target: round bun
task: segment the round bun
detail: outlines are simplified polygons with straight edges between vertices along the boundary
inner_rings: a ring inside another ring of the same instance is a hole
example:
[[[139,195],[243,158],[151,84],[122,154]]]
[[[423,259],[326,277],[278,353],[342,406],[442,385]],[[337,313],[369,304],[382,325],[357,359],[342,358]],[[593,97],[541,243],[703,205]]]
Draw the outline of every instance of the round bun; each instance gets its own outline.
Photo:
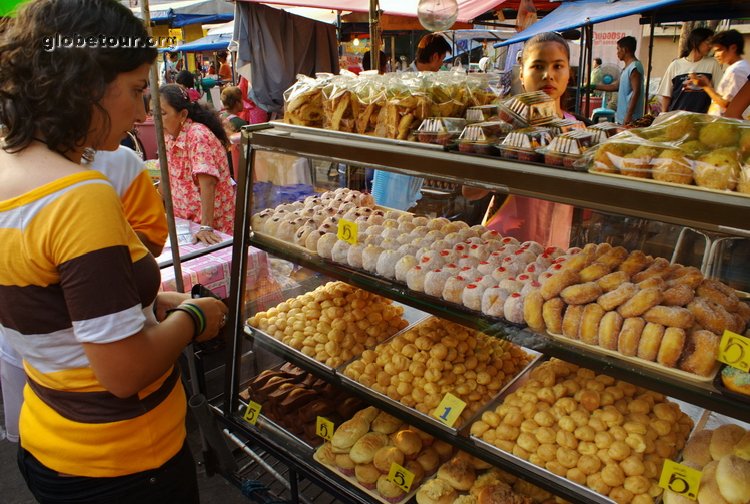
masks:
[[[357,464],[355,468],[355,476],[358,482],[367,488],[371,489],[374,488],[381,475],[380,471],[372,464]]]
[[[406,463],[405,468],[411,472],[414,476],[412,483],[412,488],[415,488],[421,483],[425,476],[425,472],[421,465],[415,460],[411,460]]]
[[[348,454],[337,454],[335,457],[335,464],[342,473],[350,476],[354,474],[354,469],[356,464],[352,461]]]
[[[436,440],[432,446],[438,454],[441,460],[447,460],[452,456],[453,452],[453,446],[445,442],[440,440]]]
[[[390,471],[391,466],[394,462],[402,466],[404,462],[404,453],[392,446],[387,446],[380,449],[374,454],[373,463],[377,469],[386,474]]]
[[[367,464],[371,463],[376,452],[380,449],[388,445],[388,437],[384,434],[373,432],[369,432],[361,437],[352,447],[349,453],[349,455],[356,464]]]
[[[715,430],[711,438],[710,447],[710,453],[713,460],[718,460],[725,456],[733,453],[735,447],[745,434],[745,430],[741,426],[729,424],[721,426]]]
[[[683,453],[683,460],[686,462],[691,462],[697,464],[701,468],[713,460],[709,449],[713,432],[712,430],[701,430],[693,435],[685,446]]]
[[[332,447],[330,442],[326,442],[316,450],[314,454],[314,459],[319,462],[325,465],[335,465],[335,460],[336,454],[332,452]]]
[[[718,487],[723,498],[730,504],[746,504],[750,499],[750,462],[742,459],[734,455],[730,455],[719,460],[716,470],[715,476]]]
[[[387,479],[387,475],[381,475],[377,481],[377,490],[384,498],[388,500],[392,500],[396,502],[402,499],[404,495],[403,490],[398,486]]]
[[[422,440],[416,432],[409,430],[403,430],[398,432],[397,432],[391,437],[393,445],[397,448],[402,451],[407,459],[413,459],[419,454],[422,448]]]
[[[436,450],[432,447],[428,447],[421,452],[417,457],[416,461],[421,465],[423,469],[426,474],[432,474],[437,468],[440,462],[440,458]]]
[[[381,412],[372,422],[371,427],[372,431],[388,435],[396,432],[402,423],[400,420],[385,412]]]
[[[750,461],[750,431],[747,431],[743,437],[737,444],[734,449],[734,454],[743,459]]]
[[[458,495],[454,488],[444,480],[437,478],[428,481],[418,489],[416,496],[417,504],[452,504]]]
[[[440,467],[438,471],[438,478],[445,480],[454,488],[461,491],[467,491],[471,489],[476,479],[475,470],[469,461],[463,458],[455,457]]]

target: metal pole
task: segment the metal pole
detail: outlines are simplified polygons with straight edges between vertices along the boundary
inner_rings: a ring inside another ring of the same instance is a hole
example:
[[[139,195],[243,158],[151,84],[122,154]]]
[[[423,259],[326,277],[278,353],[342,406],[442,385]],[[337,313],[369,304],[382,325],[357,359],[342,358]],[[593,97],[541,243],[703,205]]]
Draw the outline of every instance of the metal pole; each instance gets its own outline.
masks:
[[[589,24],[586,28],[585,32],[588,34],[587,41],[587,71],[590,73],[592,67],[593,59],[593,49],[594,31],[593,24]],[[586,99],[586,110],[590,112],[590,92],[587,88]]]
[[[585,28],[582,33],[579,55],[579,59],[578,70],[579,68],[577,83],[575,103],[575,110],[577,114],[581,114],[581,102],[582,94],[581,89],[583,85],[584,79],[584,68],[585,34]]]
[[[370,57],[371,69],[379,70],[380,66],[380,52],[382,44],[381,42],[380,25],[380,9],[379,0],[370,0],[369,5],[369,21],[370,43]]]
[[[654,35],[655,29],[654,16],[651,16],[650,21],[650,37],[649,41],[648,62],[647,76],[644,85],[644,91],[645,95],[644,104],[644,114],[647,114],[649,107],[649,86],[652,70],[652,58],[654,43]]]

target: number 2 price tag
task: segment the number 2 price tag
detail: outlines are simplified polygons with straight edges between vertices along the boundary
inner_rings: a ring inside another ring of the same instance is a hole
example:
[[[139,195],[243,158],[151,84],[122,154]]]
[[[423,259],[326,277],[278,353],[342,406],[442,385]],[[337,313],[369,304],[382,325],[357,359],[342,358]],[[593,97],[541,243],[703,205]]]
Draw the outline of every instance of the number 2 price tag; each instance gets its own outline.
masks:
[[[750,371],[750,338],[745,337],[727,330],[725,330],[720,344],[718,360],[731,366],[746,372]]]
[[[446,393],[446,394],[441,402],[433,413],[433,416],[449,427],[452,427],[458,419],[467,404],[457,397],[450,393]]]
[[[349,221],[344,219],[340,219],[338,223],[337,234],[338,239],[348,242],[353,245],[357,245],[358,229],[358,225],[354,222]]]
[[[702,475],[701,471],[679,464],[668,459],[665,459],[661,475],[659,482],[659,486],[692,500],[697,500],[698,492]]]
[[[256,425],[261,409],[261,405],[250,400],[246,409],[243,419],[252,425]]]
[[[316,431],[317,435],[326,440],[330,441],[333,435],[334,431],[334,423],[324,417],[318,416],[316,422]]]
[[[394,462],[391,466],[387,479],[389,481],[401,488],[405,493],[409,493],[415,475],[400,465]]]

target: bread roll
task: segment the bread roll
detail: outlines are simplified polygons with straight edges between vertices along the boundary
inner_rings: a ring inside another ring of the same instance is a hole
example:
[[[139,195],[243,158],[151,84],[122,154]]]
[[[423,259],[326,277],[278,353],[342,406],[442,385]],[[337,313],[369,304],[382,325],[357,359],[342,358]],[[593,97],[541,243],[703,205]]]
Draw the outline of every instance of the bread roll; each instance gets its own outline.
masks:
[[[387,474],[390,470],[392,463],[396,463],[403,466],[404,460],[404,454],[394,446],[387,446],[378,450],[373,457],[373,463],[378,470]]]
[[[380,449],[388,445],[388,438],[385,434],[373,432],[369,432],[361,437],[352,447],[349,453],[349,455],[356,464],[370,464],[372,461],[376,452]]]
[[[444,480],[438,478],[430,480],[420,487],[416,495],[417,504],[452,504],[458,495],[454,488]]]
[[[437,468],[440,462],[440,458],[436,450],[430,447],[423,450],[418,456],[416,460],[422,467],[426,474],[432,474]]]
[[[461,491],[468,491],[473,485],[476,479],[475,470],[468,460],[459,457],[455,457],[441,466],[438,471],[438,478],[445,480],[454,488]]]
[[[685,462],[697,464],[700,469],[713,460],[709,449],[713,432],[712,430],[701,430],[692,436],[686,445],[683,451],[683,459]]]
[[[387,479],[387,475],[381,475],[376,484],[378,493],[389,502],[397,502],[404,498],[404,492],[399,486]]]
[[[335,458],[336,454],[332,452],[332,447],[330,442],[326,442],[318,448],[314,454],[314,459],[323,464],[331,466],[335,464]]]
[[[441,460],[446,460],[450,458],[453,453],[453,446],[441,440],[437,440],[432,446],[438,454]]]
[[[360,484],[366,488],[370,489],[374,489],[378,480],[382,473],[372,464],[357,464],[355,468],[355,477]]]
[[[735,447],[745,434],[745,430],[741,426],[729,424],[721,426],[715,430],[712,436],[710,444],[710,453],[713,460],[718,460],[725,456],[733,453]]]
[[[331,440],[334,453],[348,453],[352,446],[363,436],[369,431],[369,423],[355,417],[341,424],[336,430]]]
[[[373,420],[370,427],[372,431],[389,435],[397,431],[402,423],[399,419],[383,411],[381,411],[379,415]]]
[[[719,460],[715,476],[722,497],[730,504],[746,504],[750,499],[750,462],[742,459],[734,455],[729,455]]]
[[[734,455],[746,460],[750,461],[750,431],[747,431],[743,437],[737,444],[734,449]]]
[[[353,476],[355,473],[354,469],[356,464],[352,461],[348,454],[335,454],[335,465],[341,473],[347,476]]]
[[[416,432],[409,430],[404,430],[394,433],[391,438],[393,445],[403,453],[406,459],[413,459],[419,454],[422,448],[422,442],[419,436]]]
[[[718,463],[717,461],[713,461],[703,468],[703,473],[698,494],[698,504],[728,504],[721,494],[718,487],[715,476]]]
[[[352,420],[356,419],[364,421],[367,425],[369,430],[370,425],[374,420],[381,412],[376,407],[370,406],[357,412],[352,419]]]

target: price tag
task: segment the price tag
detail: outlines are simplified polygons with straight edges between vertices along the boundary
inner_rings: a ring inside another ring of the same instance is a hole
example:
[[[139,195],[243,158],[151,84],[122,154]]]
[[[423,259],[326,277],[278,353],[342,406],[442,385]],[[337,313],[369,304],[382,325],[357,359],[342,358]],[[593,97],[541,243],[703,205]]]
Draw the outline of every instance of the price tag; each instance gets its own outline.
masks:
[[[414,479],[414,474],[409,471],[400,465],[394,462],[391,466],[387,479],[389,481],[401,488],[405,493],[409,493]]]
[[[261,409],[261,405],[252,401],[250,401],[244,414],[243,419],[252,425],[256,425]]]
[[[458,419],[467,404],[457,397],[450,393],[446,393],[446,394],[441,402],[433,413],[433,416],[449,427],[452,427]]]
[[[353,245],[357,245],[358,229],[358,225],[354,222],[343,219],[340,219],[338,223],[337,236],[339,240],[346,241]]]
[[[750,371],[750,338],[745,337],[725,329],[720,345],[718,360],[731,366],[746,372]]]
[[[316,434],[326,440],[330,441],[333,435],[334,431],[334,423],[324,417],[318,416],[316,422]]]
[[[669,459],[665,459],[659,482],[659,486],[692,500],[696,500],[703,472],[677,463]]]

